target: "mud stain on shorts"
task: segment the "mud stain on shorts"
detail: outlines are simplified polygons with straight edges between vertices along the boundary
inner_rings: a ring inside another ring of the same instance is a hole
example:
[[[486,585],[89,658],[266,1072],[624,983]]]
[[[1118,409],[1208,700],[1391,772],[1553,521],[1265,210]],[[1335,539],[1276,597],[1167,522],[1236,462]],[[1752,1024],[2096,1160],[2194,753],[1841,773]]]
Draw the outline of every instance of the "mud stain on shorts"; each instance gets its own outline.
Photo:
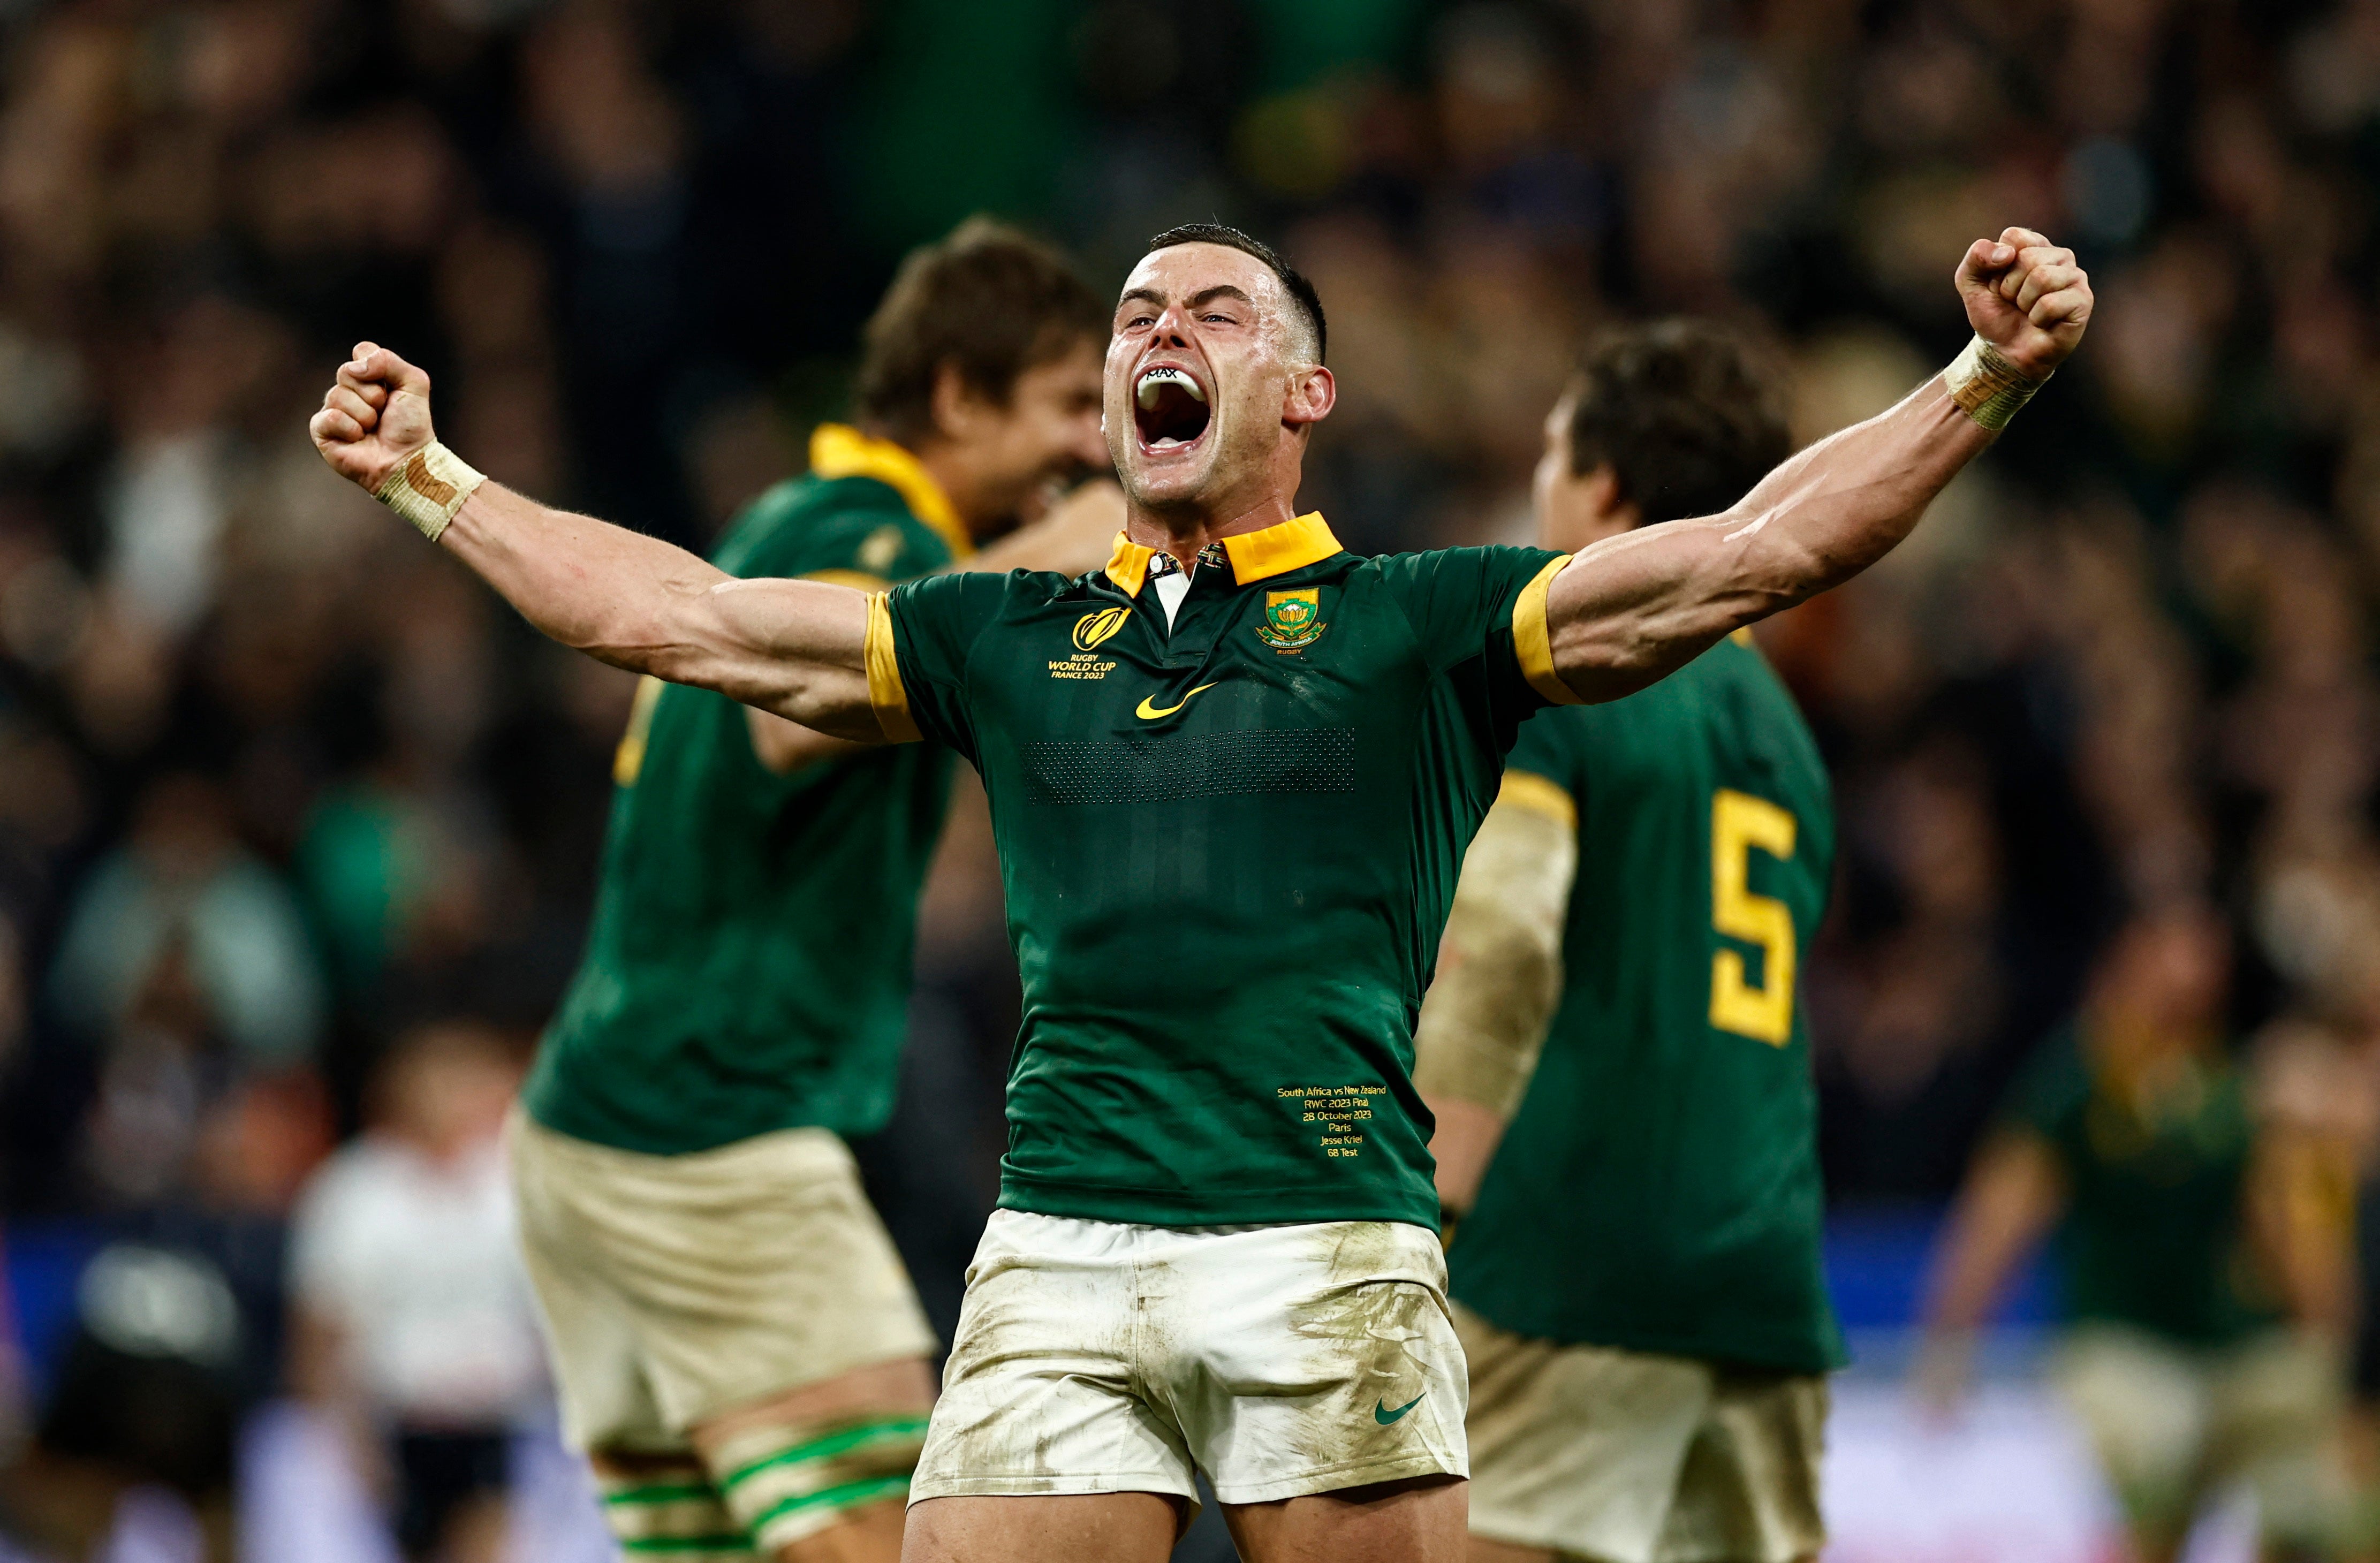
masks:
[[[950,1357],[929,1437],[932,1467],[939,1475],[1000,1475],[1006,1492],[1026,1494],[1066,1492],[1058,1449],[1072,1429],[1062,1419],[1080,1410],[1067,1386],[1094,1383],[1118,1388],[1131,1380],[1128,1365],[1144,1300],[1136,1295],[1131,1308],[1097,1317],[1050,1294],[1050,1277],[1024,1254],[1001,1254],[980,1259],[971,1272],[969,1292]],[[1075,1339],[1062,1350],[1018,1350],[1018,1343],[1066,1341]],[[983,1380],[1004,1386],[995,1398],[979,1391]],[[1017,1396],[1019,1385],[1033,1387]]]
[[[1433,1322],[1443,1331],[1443,1308],[1430,1288],[1415,1281],[1379,1278],[1411,1272],[1411,1243],[1388,1223],[1336,1223],[1315,1233],[1315,1257],[1330,1279],[1324,1290],[1291,1301],[1287,1312],[1292,1331],[1311,1347],[1313,1377],[1334,1385],[1313,1398],[1294,1439],[1299,1453],[1321,1467],[1395,1457],[1415,1448],[1415,1417],[1428,1393],[1447,1389],[1424,1353]]]

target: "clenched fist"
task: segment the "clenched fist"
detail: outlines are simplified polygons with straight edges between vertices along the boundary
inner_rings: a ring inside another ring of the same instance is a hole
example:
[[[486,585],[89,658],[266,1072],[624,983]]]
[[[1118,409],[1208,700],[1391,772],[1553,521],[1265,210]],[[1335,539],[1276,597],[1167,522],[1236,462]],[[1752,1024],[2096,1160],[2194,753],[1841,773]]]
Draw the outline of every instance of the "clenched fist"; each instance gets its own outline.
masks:
[[[377,492],[391,472],[433,442],[429,375],[391,351],[368,342],[358,343],[308,426],[316,447],[334,470],[370,491]]]
[[[2052,245],[2045,236],[2031,230],[2010,226],[1997,240],[1978,240],[1968,248],[1954,275],[1973,331],[2027,378],[2036,382],[2048,376],[2078,345],[2095,303],[2088,279],[2070,249]]]

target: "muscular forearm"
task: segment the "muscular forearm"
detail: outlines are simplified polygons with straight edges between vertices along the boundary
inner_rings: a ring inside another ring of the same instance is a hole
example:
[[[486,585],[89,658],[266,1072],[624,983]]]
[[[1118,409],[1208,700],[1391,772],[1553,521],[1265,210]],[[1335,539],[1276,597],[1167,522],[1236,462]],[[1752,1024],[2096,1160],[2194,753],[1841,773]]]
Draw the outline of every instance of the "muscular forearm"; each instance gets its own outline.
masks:
[[[1953,278],[1977,337],[1951,366],[1885,413],[1824,440],[1782,464],[1724,515],[1640,528],[1583,550],[1545,590],[1545,645],[1524,645],[1524,660],[1543,693],[1596,701],[1625,696],[1688,661],[1727,633],[1843,582],[1878,559],[1910,532],[1930,503],[2079,344],[2093,304],[2088,282],[2070,253],[2030,230],[2013,229],[1971,247]]]
[[[1729,632],[1827,590],[1864,570],[1910,534],[1932,500],[1992,439],[1949,398],[1938,375],[1890,410],[1807,448],[1770,473],[1733,509],[1718,516],[1681,521],[1621,534],[1581,552],[1552,584],[1547,603],[1555,671],[1586,700],[1613,699],[1645,686],[1691,660]]]
[[[358,343],[309,426],[317,449],[333,469],[377,497],[480,574],[544,634],[616,665],[714,689],[837,737],[879,738],[865,672],[868,599],[847,588],[815,582],[734,579],[686,551],[634,532],[549,507],[487,481],[435,439],[427,374],[387,348]]]
[[[1993,438],[1950,399],[1938,374],[1888,411],[1813,444],[1767,475],[1730,514],[1700,524],[1717,542],[1705,564],[1716,576],[1699,612],[1686,610],[1678,627],[1687,639],[1706,636],[1706,645],[1730,630],[1834,587],[1865,569],[1910,534],[1934,498]]]
[[[826,733],[859,738],[878,736],[866,699],[864,660],[866,599],[849,588],[820,582],[735,579],[681,548],[592,518],[554,509],[489,481],[476,491],[438,539],[549,636],[615,665],[713,689]]]

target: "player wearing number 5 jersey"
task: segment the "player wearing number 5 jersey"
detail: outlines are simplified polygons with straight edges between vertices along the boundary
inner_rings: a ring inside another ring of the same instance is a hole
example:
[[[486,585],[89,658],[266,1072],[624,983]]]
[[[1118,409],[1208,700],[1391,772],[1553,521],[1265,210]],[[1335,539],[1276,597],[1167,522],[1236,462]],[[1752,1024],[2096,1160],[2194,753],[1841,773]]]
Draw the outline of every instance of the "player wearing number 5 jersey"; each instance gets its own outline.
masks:
[[[1952,366],[1888,412],[1786,461],[1727,512],[1611,538],[1576,555],[1489,548],[1361,561],[1294,503],[1309,436],[1336,401],[1320,306],[1309,283],[1246,236],[1206,224],[1160,235],[1118,298],[1104,370],[1104,431],[1127,498],[1125,527],[1104,571],[1085,576],[933,576],[875,597],[818,581],[737,581],[652,539],[545,508],[484,480],[433,438],[426,377],[392,353],[361,344],[311,425],[324,457],[470,564],[548,634],[595,654],[856,739],[942,738],[976,761],[990,797],[1026,1002],[1011,1077],[1011,1150],[917,1472],[904,1553],[916,1563],[1164,1559],[1205,1469],[1249,1560],[1447,1558],[1463,1533],[1463,1371],[1446,1309],[1424,1112],[1411,1084],[1412,1028],[1459,870],[1520,721],[1541,705],[1612,699],[1654,684],[1738,627],[1856,574],[1905,536],[1933,497],[2080,341],[2092,299],[2070,254],[2022,229],[1971,247],[1955,278],[1977,338]]]
[[[1474,1563],[1573,1557],[1610,1563],[1789,1563],[1820,1548],[1816,1491],[1828,1372],[1842,1352],[1822,1278],[1814,1093],[1797,977],[1827,896],[1835,832],[1828,779],[1806,723],[1759,653],[1741,636],[1718,644],[1657,686],[1609,705],[1543,712],[1524,724],[1467,866],[1420,1032],[1416,1081],[1438,1116],[1439,1184],[1450,1213],[1463,1212],[1449,1257],[1456,1319],[1470,1362]],[[1607,338],[1550,417],[1537,497],[1547,543],[1574,550],[1642,525],[1724,507],[1782,456],[1790,442],[1775,402],[1726,336],[1677,321]]]

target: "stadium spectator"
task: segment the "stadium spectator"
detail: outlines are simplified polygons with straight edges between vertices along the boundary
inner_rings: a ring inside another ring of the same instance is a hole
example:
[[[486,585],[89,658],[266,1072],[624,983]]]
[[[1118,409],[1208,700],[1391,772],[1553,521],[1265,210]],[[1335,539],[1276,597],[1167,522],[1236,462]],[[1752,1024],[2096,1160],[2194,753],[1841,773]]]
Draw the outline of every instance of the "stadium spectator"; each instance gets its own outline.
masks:
[[[509,1445],[516,1429],[542,1404],[543,1360],[517,1248],[501,1144],[503,1119],[519,1075],[516,1059],[498,1036],[476,1023],[448,1022],[407,1033],[382,1063],[374,1082],[370,1128],[321,1168],[300,1201],[290,1238],[292,1386],[346,1426],[359,1472],[387,1496],[395,1535],[407,1557],[451,1563],[492,1563],[503,1541]]]
[[[249,1061],[273,1065],[303,1056],[313,1044],[321,1015],[321,984],[301,921],[285,888],[239,843],[220,790],[196,775],[176,772],[161,778],[143,792],[127,843],[91,872],[67,920],[52,980],[62,1016],[93,1036],[124,1036],[166,1009],[176,1012],[175,1021]]]

